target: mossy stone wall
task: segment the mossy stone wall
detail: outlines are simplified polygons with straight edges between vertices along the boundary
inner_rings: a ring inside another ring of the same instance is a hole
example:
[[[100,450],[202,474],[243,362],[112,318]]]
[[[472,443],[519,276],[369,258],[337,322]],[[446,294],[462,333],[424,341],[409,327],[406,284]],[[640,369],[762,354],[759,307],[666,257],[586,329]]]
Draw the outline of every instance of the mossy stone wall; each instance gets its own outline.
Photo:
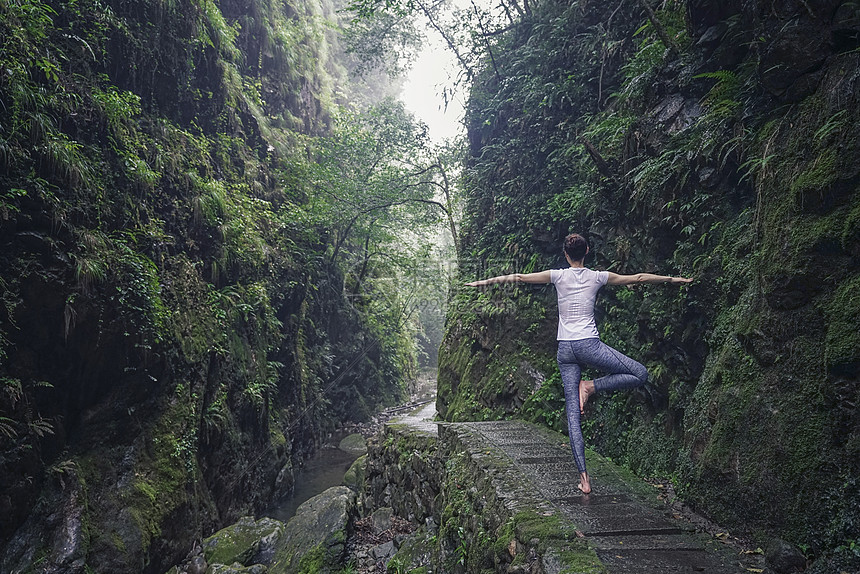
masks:
[[[449,574],[476,574],[520,572],[543,572],[543,557],[552,554],[565,565],[564,572],[602,572],[603,568],[596,556],[576,535],[572,525],[563,520],[556,510],[534,493],[532,485],[520,475],[507,457],[487,450],[486,444],[466,427],[442,424],[438,436],[403,425],[387,425],[378,442],[369,449],[364,508],[367,513],[378,507],[391,507],[398,515],[420,524],[430,521],[432,525],[422,540],[431,546],[421,548],[421,553],[431,552],[431,571]],[[408,556],[399,553],[394,559],[409,563]]]

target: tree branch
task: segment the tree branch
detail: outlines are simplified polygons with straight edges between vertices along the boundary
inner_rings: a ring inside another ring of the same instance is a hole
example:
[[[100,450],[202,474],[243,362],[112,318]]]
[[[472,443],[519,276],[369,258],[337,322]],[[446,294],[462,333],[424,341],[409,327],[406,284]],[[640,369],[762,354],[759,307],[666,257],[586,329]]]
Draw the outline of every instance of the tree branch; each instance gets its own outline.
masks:
[[[499,35],[507,32],[516,27],[516,23],[512,23],[511,25],[493,31],[483,32],[483,37],[491,37]]]
[[[614,175],[609,164],[602,156],[596,148],[584,135],[581,140],[588,153],[594,161],[600,173],[606,177],[610,178]]]
[[[677,56],[679,53],[679,47],[669,36],[665,28],[659,20],[653,10],[647,2],[646,0],[638,0],[639,3],[645,10],[651,23],[655,28],[662,41],[669,51],[672,56]]]
[[[468,81],[471,81],[473,76],[473,72],[471,68],[459,51],[456,44],[437,22],[430,11],[421,0],[416,0],[416,4],[421,8],[433,28],[440,34],[447,44],[449,48],[454,54],[464,70],[466,71]]]
[[[516,0],[509,0],[510,5],[514,7],[520,18],[525,18],[526,13]],[[507,5],[505,1],[501,0],[500,3],[507,13]]]
[[[435,206],[442,210],[449,218],[449,225],[453,225],[450,213],[445,205],[438,201],[427,199],[414,197],[391,201],[384,202],[372,205],[364,209],[356,211],[349,220],[342,234],[337,238],[333,252],[330,260],[334,262],[353,227],[360,217],[381,209],[403,205],[410,203],[421,203]],[[402,187],[399,191],[404,191],[408,189],[429,182],[421,182],[417,184],[410,184]]]
[[[486,45],[491,61],[496,79],[498,81],[500,80],[500,76],[493,52],[489,42],[487,33],[484,27],[480,12],[475,4],[474,0],[471,3],[478,21],[478,24],[481,30],[483,39]]]
[[[452,237],[455,250],[455,254],[459,260],[460,247],[457,230],[455,223],[452,205],[449,182],[446,171],[438,160],[437,161],[438,167],[443,179],[443,184],[442,188],[445,196],[446,204],[447,204],[443,209],[447,216],[450,230]]]

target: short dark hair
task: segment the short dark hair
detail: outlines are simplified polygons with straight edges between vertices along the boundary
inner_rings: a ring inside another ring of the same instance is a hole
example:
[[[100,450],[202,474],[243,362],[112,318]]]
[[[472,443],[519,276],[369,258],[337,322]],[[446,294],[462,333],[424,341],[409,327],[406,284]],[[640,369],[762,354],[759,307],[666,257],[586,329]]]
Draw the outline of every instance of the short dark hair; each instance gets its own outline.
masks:
[[[566,255],[573,261],[583,261],[588,250],[588,244],[584,237],[578,234],[574,233],[569,235],[565,238],[563,248]]]

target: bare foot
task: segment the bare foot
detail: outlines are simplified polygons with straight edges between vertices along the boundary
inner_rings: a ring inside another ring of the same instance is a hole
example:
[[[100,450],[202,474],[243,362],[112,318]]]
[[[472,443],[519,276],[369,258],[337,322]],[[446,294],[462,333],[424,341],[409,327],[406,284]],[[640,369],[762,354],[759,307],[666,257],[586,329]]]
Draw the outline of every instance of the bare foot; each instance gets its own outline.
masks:
[[[591,492],[590,480],[586,471],[581,474],[581,480],[579,484],[578,482],[577,488],[584,494],[590,494]]]
[[[592,394],[594,394],[595,390],[594,384],[593,380],[581,380],[579,387],[579,395],[580,409],[581,413],[584,413],[585,406],[589,399]]]

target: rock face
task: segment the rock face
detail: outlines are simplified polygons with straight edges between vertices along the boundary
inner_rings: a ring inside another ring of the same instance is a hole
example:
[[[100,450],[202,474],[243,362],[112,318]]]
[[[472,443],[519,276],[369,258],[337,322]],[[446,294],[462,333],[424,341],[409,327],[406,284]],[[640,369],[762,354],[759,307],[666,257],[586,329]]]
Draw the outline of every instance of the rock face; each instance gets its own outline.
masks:
[[[285,528],[282,522],[269,518],[263,518],[256,520],[251,517],[243,517],[236,523],[221,530],[204,540],[202,549],[206,561],[210,564],[230,565],[237,562],[244,565],[271,563],[279,543],[283,539]]]
[[[84,504],[86,497],[79,484],[73,482],[66,493],[54,493],[51,498],[41,501],[40,505],[47,516],[48,531],[61,533],[52,540],[46,538],[45,526],[39,519],[40,514],[36,514],[24,524],[7,545],[0,567],[1,572],[25,572],[35,560],[39,545],[33,543],[34,540],[44,541],[48,549],[49,560],[59,572],[74,572],[85,564],[85,545],[82,518],[85,512]]]
[[[321,574],[338,572],[344,567],[345,544],[354,523],[356,494],[348,487],[333,487],[314,497],[299,506],[294,517],[285,524],[276,519],[245,517],[205,539],[199,552],[193,549],[183,564],[170,570],[167,574],[200,574],[192,571],[202,565],[208,574],[215,572],[222,574],[242,573],[251,574]]]
[[[467,112],[470,177],[462,232],[465,280],[520,271],[562,267],[559,248],[567,232],[586,233],[592,246],[586,265],[621,273],[650,272],[694,277],[686,290],[659,286],[601,290],[597,308],[598,327],[605,341],[649,366],[652,380],[646,391],[597,397],[586,419],[586,443],[641,473],[678,476],[688,501],[728,528],[783,538],[815,555],[842,548],[860,519],[860,329],[860,188],[860,25],[856,3],[839,0],[764,2],[690,0],[660,5],[653,23],[637,3],[548,3],[535,10],[528,24],[508,33],[494,68],[476,78]],[[438,411],[449,422],[523,417],[561,430],[564,404],[555,358],[556,304],[552,288],[527,287],[456,292],[439,358]],[[545,381],[537,391],[520,366],[526,361]]]
[[[342,568],[346,550],[345,544],[355,517],[356,493],[347,487],[342,486],[331,488],[303,503],[297,510],[296,514],[286,525],[283,536],[279,542],[269,569],[269,574],[293,574],[299,572],[333,572]]]
[[[0,448],[0,572],[27,570],[32,567],[78,574],[86,571],[159,573],[180,560],[197,536],[258,512],[293,489],[293,465],[308,456],[336,422],[362,417],[399,393],[407,361],[392,360],[377,323],[370,324],[345,295],[341,265],[322,256],[330,245],[328,233],[302,220],[308,182],[296,171],[309,157],[288,143],[327,132],[337,94],[350,91],[334,29],[340,17],[326,0],[300,0],[288,4],[263,0],[75,3],[50,0],[0,5]],[[343,400],[319,401],[319,382],[343,373],[327,391]],[[377,349],[352,365],[355,349]]]
[[[367,491],[363,504],[365,513],[371,513],[379,508],[391,508],[399,516],[419,525],[429,518],[439,517],[438,496],[442,489],[443,464],[436,452],[436,432],[417,432],[406,426],[386,425],[380,440],[370,445],[367,462],[365,482]]]

